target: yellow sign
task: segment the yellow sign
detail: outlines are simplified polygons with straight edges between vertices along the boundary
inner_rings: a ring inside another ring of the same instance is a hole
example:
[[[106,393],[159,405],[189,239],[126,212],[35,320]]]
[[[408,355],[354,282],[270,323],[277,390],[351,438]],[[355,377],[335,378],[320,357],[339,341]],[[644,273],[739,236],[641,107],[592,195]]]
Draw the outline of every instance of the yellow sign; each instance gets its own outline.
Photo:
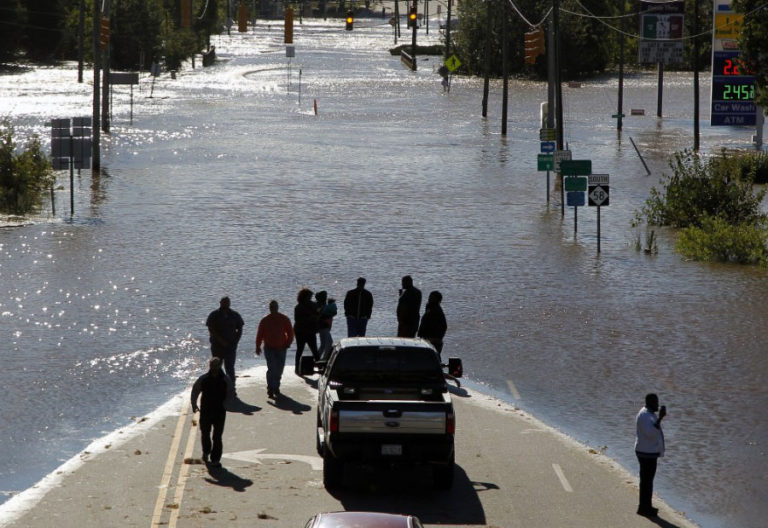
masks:
[[[455,56],[457,55],[453,55],[447,59],[444,64],[448,68],[450,72],[452,72],[459,68],[462,64],[460,60]]]
[[[720,39],[738,39],[742,29],[744,16],[743,14],[730,13],[726,14],[715,14],[715,38]]]

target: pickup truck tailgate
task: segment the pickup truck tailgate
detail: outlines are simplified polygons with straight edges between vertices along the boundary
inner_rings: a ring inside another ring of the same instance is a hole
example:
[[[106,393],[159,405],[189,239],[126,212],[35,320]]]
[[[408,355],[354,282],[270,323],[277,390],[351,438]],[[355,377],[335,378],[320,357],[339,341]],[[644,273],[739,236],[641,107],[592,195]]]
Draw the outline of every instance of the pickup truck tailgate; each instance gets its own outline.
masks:
[[[442,404],[426,404],[419,402],[374,402],[368,401],[363,409],[347,408],[348,403],[339,409],[339,433],[406,434],[446,434],[446,413],[448,408]]]

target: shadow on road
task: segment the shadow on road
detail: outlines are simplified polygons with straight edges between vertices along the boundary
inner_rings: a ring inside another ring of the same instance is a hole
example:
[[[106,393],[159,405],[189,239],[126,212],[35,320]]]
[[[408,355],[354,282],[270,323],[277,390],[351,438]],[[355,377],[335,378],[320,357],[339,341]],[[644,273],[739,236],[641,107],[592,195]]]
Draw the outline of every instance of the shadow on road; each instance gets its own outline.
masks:
[[[648,520],[653,523],[661,527],[662,528],[680,528],[680,526],[676,524],[669,521],[667,521],[659,517],[654,517],[656,518],[649,518]]]
[[[434,490],[431,471],[428,467],[386,469],[357,467],[350,464],[345,469],[344,487],[330,492],[341,503],[346,511],[372,511],[388,513],[404,513],[416,515],[424,524],[445,524],[482,525],[486,524],[485,514],[478,495],[479,491],[498,488],[495,484],[472,482],[460,466],[455,465],[454,484],[452,489],[446,491]]]
[[[241,413],[246,415],[250,415],[261,410],[261,407],[253,405],[246,403],[241,400],[237,396],[232,399],[226,402],[225,407],[227,411]]]
[[[212,484],[224,487],[231,487],[234,491],[243,492],[254,483],[253,481],[248,479],[244,479],[232,473],[225,468],[221,467],[218,468],[208,465],[208,471],[211,478],[205,478],[205,481]]]
[[[311,406],[296,400],[283,393],[281,393],[275,402],[269,401],[268,403],[281,410],[291,411],[294,414],[299,415],[311,410]]]

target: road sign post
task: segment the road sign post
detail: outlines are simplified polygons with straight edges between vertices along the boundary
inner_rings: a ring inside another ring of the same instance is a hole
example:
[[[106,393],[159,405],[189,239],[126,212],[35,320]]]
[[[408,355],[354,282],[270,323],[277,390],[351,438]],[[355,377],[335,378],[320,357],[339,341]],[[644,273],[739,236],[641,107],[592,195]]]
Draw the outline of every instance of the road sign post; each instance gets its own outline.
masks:
[[[538,171],[546,171],[547,175],[547,186],[546,197],[547,203],[549,206],[550,198],[550,170],[554,170],[554,154],[539,154],[537,157],[537,165]]]
[[[589,206],[597,206],[597,252],[600,253],[601,249],[601,205],[609,205],[609,174],[594,174],[588,176],[588,192]]]

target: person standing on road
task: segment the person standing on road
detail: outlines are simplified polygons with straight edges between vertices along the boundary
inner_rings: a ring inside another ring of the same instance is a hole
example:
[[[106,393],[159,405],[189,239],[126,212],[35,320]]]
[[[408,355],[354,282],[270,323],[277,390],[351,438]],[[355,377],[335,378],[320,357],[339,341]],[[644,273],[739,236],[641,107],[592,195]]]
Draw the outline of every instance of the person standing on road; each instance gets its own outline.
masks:
[[[313,292],[308,288],[302,288],[297,295],[297,304],[294,310],[294,332],[296,340],[296,347],[295,370],[296,375],[301,376],[300,363],[305,345],[308,346],[315,360],[319,360],[316,334],[318,329],[318,316],[316,304],[312,300]]]
[[[420,318],[420,311],[422,296],[420,290],[413,285],[413,281],[411,275],[402,276],[400,295],[397,307],[397,316],[398,326],[397,337],[415,337],[419,326]]]
[[[362,277],[357,279],[357,287],[347,292],[344,301],[344,309],[347,322],[348,337],[365,337],[367,326],[368,321],[371,317],[373,305],[373,297],[370,291],[365,289],[366,279]]]
[[[223,450],[223,436],[226,414],[225,404],[233,387],[227,375],[222,372],[220,357],[214,357],[209,362],[209,371],[198,378],[193,385],[191,393],[191,402],[193,413],[200,411],[199,423],[201,434],[203,459],[206,464],[210,463],[212,467],[221,467],[220,461]],[[202,396],[200,407],[196,403],[201,392]]]
[[[447,322],[441,305],[442,295],[439,291],[432,291],[429,295],[424,314],[423,313],[417,335],[429,341],[435,348],[440,355],[443,347],[443,339],[447,330]]]
[[[320,291],[315,294],[315,299],[317,304],[318,316],[318,331],[320,339],[319,356],[322,360],[326,359],[331,350],[333,344],[333,340],[331,332],[333,319],[337,313],[337,308],[335,299],[331,298],[329,299],[326,291]]]
[[[280,394],[280,383],[286,360],[287,349],[293,342],[294,334],[290,319],[278,311],[279,307],[277,300],[271,300],[269,304],[269,313],[260,320],[257,331],[255,355],[259,357],[264,344],[264,354],[267,364],[267,372],[266,377],[268,398],[277,398]]]
[[[666,415],[666,406],[659,407],[659,400],[656,394],[650,393],[645,396],[645,405],[639,412],[636,418],[637,437],[635,444],[635,451],[640,465],[639,482],[639,503],[637,514],[648,517],[655,517],[658,513],[658,509],[652,506],[653,482],[657,467],[658,458],[663,457],[665,448],[661,422]],[[658,418],[655,414],[658,410]]]
[[[220,307],[210,313],[206,321],[206,325],[209,330],[212,356],[220,358],[223,363],[225,371],[231,382],[234,390],[236,381],[235,368],[237,346],[241,337],[244,324],[243,320],[239,313],[230,308],[230,298],[226,296],[220,299]]]

